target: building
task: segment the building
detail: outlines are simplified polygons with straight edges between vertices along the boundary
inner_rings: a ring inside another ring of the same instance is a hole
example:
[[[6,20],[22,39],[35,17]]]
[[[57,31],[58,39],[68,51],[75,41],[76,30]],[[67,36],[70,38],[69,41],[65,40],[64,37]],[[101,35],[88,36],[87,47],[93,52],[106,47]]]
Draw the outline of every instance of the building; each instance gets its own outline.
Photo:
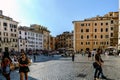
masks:
[[[20,52],[22,48],[23,49],[26,51],[31,50],[33,51],[38,50],[43,50],[43,34],[40,32],[35,30],[34,28],[28,27],[22,26],[24,27],[20,26],[19,29],[19,50]]]
[[[55,50],[55,37],[54,37],[50,35],[50,48],[51,52],[53,50]]]
[[[43,42],[44,44],[43,45],[43,49],[46,50],[50,50],[50,32],[46,27],[39,25],[35,24],[31,24],[33,25],[29,26],[37,31],[40,31],[43,35],[43,40],[44,38]]]
[[[60,49],[63,48],[67,50],[70,50],[71,49],[72,51],[73,47],[73,32],[71,32],[65,31],[67,32],[63,32],[62,34],[56,36],[56,44],[55,42],[56,49]]]
[[[86,19],[84,20],[78,21],[74,21],[72,22],[74,26],[74,51],[78,51],[90,49],[91,50],[95,49],[100,48],[104,49],[110,46],[116,46],[118,43],[118,14],[119,16],[118,12],[108,12],[110,13],[103,15],[105,16],[98,16],[91,18]]]
[[[13,50],[18,51],[18,22],[13,20],[13,19],[7,16],[4,16],[1,10],[0,11],[0,51],[5,51],[5,49],[8,49],[9,51]]]

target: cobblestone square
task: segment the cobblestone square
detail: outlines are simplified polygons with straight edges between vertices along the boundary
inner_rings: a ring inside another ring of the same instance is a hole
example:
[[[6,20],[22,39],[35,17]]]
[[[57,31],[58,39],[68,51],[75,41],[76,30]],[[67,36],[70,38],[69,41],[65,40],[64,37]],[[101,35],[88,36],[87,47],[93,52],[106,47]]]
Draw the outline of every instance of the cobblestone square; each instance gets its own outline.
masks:
[[[72,62],[71,57],[62,57],[58,55],[56,55],[53,57],[49,57],[39,56],[37,57],[37,61],[31,64],[33,65],[30,66],[29,79],[30,80],[93,80],[94,69],[93,68],[92,64],[94,60],[88,60],[87,56],[81,56],[80,54],[76,54],[75,58],[75,62]],[[111,78],[108,80],[120,80],[120,58],[118,55],[117,57],[113,56],[105,57],[107,56],[102,55],[103,61],[104,59],[103,71],[105,75],[109,78]],[[11,80],[19,80],[19,74],[18,69],[16,70],[11,72]],[[1,73],[0,74],[0,80],[5,80]]]

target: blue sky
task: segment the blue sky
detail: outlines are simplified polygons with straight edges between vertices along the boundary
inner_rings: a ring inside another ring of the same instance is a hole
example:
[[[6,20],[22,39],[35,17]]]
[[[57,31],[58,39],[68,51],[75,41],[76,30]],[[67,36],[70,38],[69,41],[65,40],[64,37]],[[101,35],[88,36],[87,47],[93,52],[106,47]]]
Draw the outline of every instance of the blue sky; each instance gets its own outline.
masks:
[[[95,17],[97,15],[103,16],[105,14],[109,12],[119,11],[118,10],[118,0],[0,0],[0,10],[3,10],[3,13],[4,15],[12,17],[13,19],[19,22],[19,25],[26,26],[30,26],[30,24],[38,24],[46,27],[51,31],[51,35],[55,36],[60,34],[64,32],[65,31],[71,31],[73,30],[73,26],[72,21],[81,20],[85,20],[83,19],[88,18]]]

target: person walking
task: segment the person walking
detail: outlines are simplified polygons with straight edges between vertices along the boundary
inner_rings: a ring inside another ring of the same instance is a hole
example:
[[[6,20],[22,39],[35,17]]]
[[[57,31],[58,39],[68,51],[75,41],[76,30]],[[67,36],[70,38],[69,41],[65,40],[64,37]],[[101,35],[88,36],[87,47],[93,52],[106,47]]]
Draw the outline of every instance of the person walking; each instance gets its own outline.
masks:
[[[19,70],[20,76],[20,80],[24,80],[24,76],[25,78],[25,80],[28,80],[28,72],[30,71],[29,67],[30,63],[31,63],[26,54],[22,52],[19,60],[18,59],[19,65]]]
[[[81,50],[82,57],[83,56],[85,56],[85,54],[84,50]]]
[[[92,60],[94,60],[94,57],[96,53],[97,52],[93,49],[91,52]]]
[[[75,53],[73,51],[72,56],[72,61],[74,62],[75,57]]]
[[[5,80],[10,80],[10,74],[11,70],[10,69],[10,65],[12,62],[11,58],[9,57],[9,53],[7,48],[6,48],[4,53],[3,56],[1,64],[1,69],[3,76],[7,79]]]
[[[95,55],[95,63],[94,61],[93,65],[95,69],[94,76],[94,80],[96,80],[100,78],[100,74],[101,76],[101,78],[106,79],[108,79],[104,76],[102,68],[102,65],[104,62],[101,57],[100,55],[102,52],[102,50],[100,49],[98,49],[96,54]]]
[[[91,57],[91,53],[90,50],[87,51],[88,55],[88,59],[89,61]]]
[[[33,53],[34,61],[35,63],[36,61],[36,53]]]

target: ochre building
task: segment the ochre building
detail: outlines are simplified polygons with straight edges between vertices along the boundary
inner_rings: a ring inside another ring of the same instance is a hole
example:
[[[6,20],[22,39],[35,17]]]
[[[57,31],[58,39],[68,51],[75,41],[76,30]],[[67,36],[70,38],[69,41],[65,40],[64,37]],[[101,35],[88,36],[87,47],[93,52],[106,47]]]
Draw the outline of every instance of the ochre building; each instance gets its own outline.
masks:
[[[103,15],[105,16],[97,16],[92,18],[86,19],[79,21],[74,21],[72,22],[74,26],[74,43],[73,41],[74,47],[74,51],[79,51],[88,49],[92,50],[95,49],[100,48],[104,49],[110,46],[116,46],[118,43],[118,16],[119,16],[118,12],[108,12],[110,13]]]

